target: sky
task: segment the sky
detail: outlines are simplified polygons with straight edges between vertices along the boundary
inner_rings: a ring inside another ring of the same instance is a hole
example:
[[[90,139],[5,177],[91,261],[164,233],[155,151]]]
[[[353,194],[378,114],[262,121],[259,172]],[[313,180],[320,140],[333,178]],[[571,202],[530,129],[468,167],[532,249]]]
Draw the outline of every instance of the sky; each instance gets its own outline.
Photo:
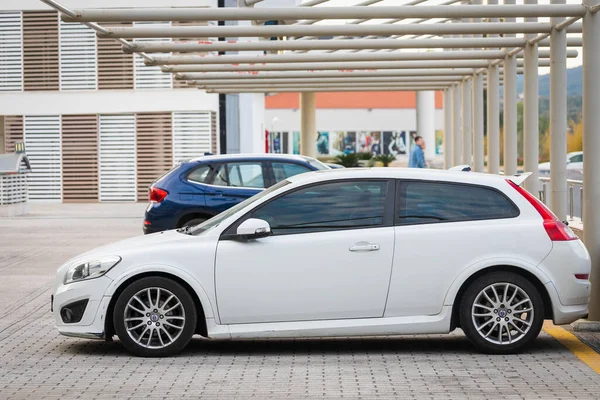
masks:
[[[316,6],[317,7],[329,7],[350,6],[355,5],[361,2],[361,0],[331,0],[327,2]],[[567,59],[567,68],[573,68],[582,65],[582,55],[581,48],[571,48],[578,51],[579,55],[575,58],[571,58]],[[369,7],[402,5],[408,2],[408,0],[384,0],[380,2],[369,6]],[[347,23],[351,20],[326,20],[319,22],[321,24],[334,25]],[[436,5],[444,2],[447,0],[430,0],[421,5]],[[549,73],[549,67],[541,67],[539,70],[539,74],[541,75]],[[387,21],[385,20],[371,20],[362,24],[377,24]],[[566,4],[581,4],[581,0],[566,0]],[[550,0],[538,0],[538,4],[550,4]],[[540,22],[549,22],[549,18],[539,18]],[[581,34],[570,34],[569,37],[581,37]],[[517,0],[516,4],[524,4],[524,0]],[[517,23],[524,20],[521,18],[517,18]],[[406,22],[414,21],[414,19],[407,19]],[[432,22],[438,21],[434,19],[430,21]],[[416,50],[407,50],[411,52]],[[502,0],[499,1],[501,4]]]

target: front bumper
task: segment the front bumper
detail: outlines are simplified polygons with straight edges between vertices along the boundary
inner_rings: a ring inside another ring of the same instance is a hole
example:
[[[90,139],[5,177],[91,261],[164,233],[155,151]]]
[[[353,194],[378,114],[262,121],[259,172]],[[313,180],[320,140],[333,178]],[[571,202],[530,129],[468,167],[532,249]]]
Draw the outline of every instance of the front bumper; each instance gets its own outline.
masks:
[[[86,281],[70,283],[66,285],[62,284],[57,286],[52,297],[52,303],[51,307],[56,327],[61,334],[68,336],[100,339],[104,338],[105,332],[105,320],[111,297],[104,294],[112,282],[110,278],[104,276]],[[87,299],[88,301],[86,308],[80,321],[75,323],[64,323],[61,315],[61,311],[63,307],[77,301]]]

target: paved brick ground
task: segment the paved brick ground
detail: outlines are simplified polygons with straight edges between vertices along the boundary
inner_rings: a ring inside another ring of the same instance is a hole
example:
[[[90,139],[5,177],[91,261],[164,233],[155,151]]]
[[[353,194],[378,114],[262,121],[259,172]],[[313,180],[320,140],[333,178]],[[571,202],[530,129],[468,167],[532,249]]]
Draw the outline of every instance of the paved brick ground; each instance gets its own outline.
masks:
[[[0,301],[8,306],[0,308],[0,399],[49,398],[145,398],[259,399],[346,398],[387,398],[440,399],[454,398],[545,399],[600,399],[600,376],[544,332],[526,355],[490,356],[475,353],[461,332],[444,336],[401,337],[387,338],[213,342],[196,338],[181,356],[168,359],[144,359],[130,357],[119,344],[61,337],[53,327],[48,302],[55,270],[66,259],[92,247],[140,233],[143,205],[54,205],[34,206],[32,215],[22,218],[0,219]]]

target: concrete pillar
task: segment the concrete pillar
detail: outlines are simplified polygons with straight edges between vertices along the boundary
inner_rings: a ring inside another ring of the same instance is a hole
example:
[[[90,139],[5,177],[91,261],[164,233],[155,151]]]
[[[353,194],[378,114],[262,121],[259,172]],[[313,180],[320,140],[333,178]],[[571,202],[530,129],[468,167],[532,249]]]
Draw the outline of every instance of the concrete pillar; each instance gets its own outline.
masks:
[[[488,66],[487,99],[487,152],[488,162],[487,169],[488,173],[495,174],[499,174],[500,156],[500,145],[499,122],[499,66]]]
[[[600,210],[597,205],[600,197],[600,156],[600,136],[598,130],[600,126],[600,81],[597,76],[600,69],[600,13],[587,12],[583,19],[583,146],[585,154],[584,161],[583,221],[584,229],[584,240],[591,257],[592,263],[591,277],[592,287],[589,314],[589,320],[600,321]],[[595,6],[600,4],[600,0],[583,0],[583,4],[589,6]]]
[[[462,142],[461,119],[461,85],[456,83],[453,87],[453,100],[452,104],[453,108],[452,110],[453,114],[453,149],[452,153],[453,157],[452,162],[452,166],[460,165],[462,160]]]
[[[484,172],[484,118],[483,95],[483,78],[482,74],[476,74],[473,79],[473,104],[472,108],[473,112],[473,170],[476,172]]]
[[[539,191],[539,171],[538,167],[539,161],[539,106],[538,73],[538,43],[534,44],[527,44],[524,50],[524,116],[523,126],[524,136],[523,141],[524,171],[533,173],[524,183],[525,189],[537,196]],[[538,22],[537,18],[533,17],[531,18],[526,18],[524,22]],[[525,4],[537,4],[537,0],[525,0]],[[524,36],[528,39],[534,39],[536,34],[527,34]]]
[[[239,141],[240,145],[239,149],[241,153],[264,153],[265,149],[265,126],[264,122],[265,108],[265,103],[264,94],[248,93],[239,93]]]
[[[317,137],[316,120],[316,95],[313,91],[312,92],[300,93],[301,115],[301,154],[307,156],[316,157],[317,153],[316,148]]]
[[[436,151],[435,134],[435,91],[417,91],[416,96],[417,110],[417,135],[422,136],[426,144],[425,155],[426,160],[434,160]]]
[[[517,77],[516,56],[507,56],[504,61],[504,130],[504,151],[503,153],[504,175],[513,175],[517,173]]]
[[[550,137],[551,144],[550,153],[550,160],[551,166],[550,170],[551,186],[550,207],[559,219],[565,220],[567,213],[567,174],[566,166],[567,140],[566,136],[567,124],[566,54],[566,31],[553,29],[550,38],[551,45],[550,52]],[[551,4],[565,4],[565,0],[551,0]],[[563,18],[552,18],[551,22],[555,24],[561,22]]]
[[[525,65],[524,78],[524,120],[523,124],[524,138],[523,144],[524,148],[523,152],[524,156],[524,171],[533,173],[525,182],[524,187],[531,193],[537,196],[539,184],[539,172],[538,168],[539,160],[539,106],[538,83],[538,49],[537,44],[527,44],[524,51],[524,61]]]
[[[4,116],[0,116],[0,154],[2,154],[6,152],[5,145],[5,139]]]
[[[462,136],[463,140],[462,147],[462,159],[461,164],[470,165],[472,164],[472,137],[473,133],[472,128],[472,83],[469,77],[462,82]]]
[[[444,90],[444,135],[443,139],[444,163],[444,168],[447,169],[452,166],[452,127],[453,129],[452,120],[452,103],[453,91],[452,87],[451,87]]]

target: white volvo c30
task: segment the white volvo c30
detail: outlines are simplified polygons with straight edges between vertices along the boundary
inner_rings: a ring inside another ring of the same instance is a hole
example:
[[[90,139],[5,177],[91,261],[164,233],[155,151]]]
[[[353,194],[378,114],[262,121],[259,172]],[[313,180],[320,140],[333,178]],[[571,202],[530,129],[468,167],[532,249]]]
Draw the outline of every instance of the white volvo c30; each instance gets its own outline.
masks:
[[[478,349],[496,354],[520,351],[538,336],[544,319],[552,319],[555,324],[566,324],[588,314],[590,258],[582,242],[536,198],[519,186],[526,176],[505,177],[465,172],[386,168],[350,169],[308,173],[291,177],[198,226],[137,237],[89,251],[65,263],[58,271],[52,302],[56,326],[62,335],[109,339],[116,335],[129,351],[139,356],[164,356],[176,354],[186,346],[195,333],[211,339],[418,334],[448,333],[459,326]]]

